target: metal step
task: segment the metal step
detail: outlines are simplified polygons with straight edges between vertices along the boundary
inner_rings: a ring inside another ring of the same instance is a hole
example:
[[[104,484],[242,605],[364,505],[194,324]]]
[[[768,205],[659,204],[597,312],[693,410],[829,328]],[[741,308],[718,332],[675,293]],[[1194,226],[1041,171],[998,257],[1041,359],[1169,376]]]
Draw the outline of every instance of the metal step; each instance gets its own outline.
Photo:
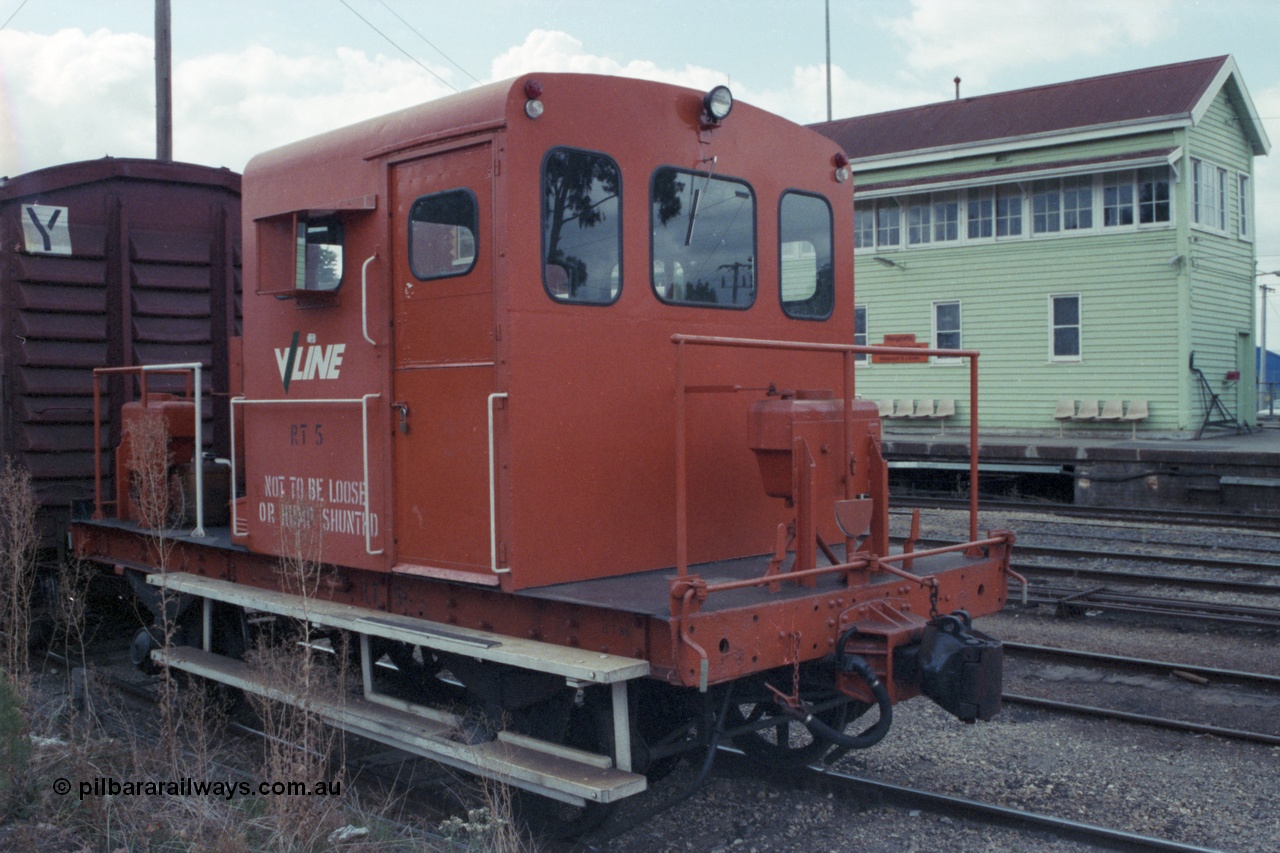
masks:
[[[381,612],[355,606],[253,587],[187,573],[152,573],[147,576],[147,582],[163,589],[311,622],[360,634],[379,637],[527,669],[559,675],[576,682],[604,684],[614,684],[650,674],[648,661],[460,627],[418,618]]]
[[[520,735],[499,733],[494,739],[476,744],[466,744],[460,719],[436,710],[430,717],[352,695],[337,699],[308,696],[304,704],[330,725],[367,738],[472,773],[496,779],[579,807],[589,802],[610,803],[646,790],[645,776],[615,768],[607,757]],[[299,704],[302,697],[282,686],[269,684],[267,677],[243,662],[191,647],[174,647],[152,651],[153,660],[267,698],[289,704]]]
[[[347,631],[360,639],[363,697],[326,708],[325,718],[334,725],[389,745],[577,805],[587,801],[606,803],[645,790],[645,777],[630,773],[632,759],[627,681],[649,675],[648,661],[471,629],[184,573],[152,573],[146,582],[162,589],[203,599],[203,649],[173,648],[152,652],[154,659],[251,692],[293,703],[297,699],[274,695],[272,686],[254,683],[253,674],[240,662],[211,654],[212,602],[216,601]],[[514,667],[561,676],[569,687],[597,684],[610,686],[614,736],[612,757],[502,732],[491,745],[465,745],[453,738],[461,730],[457,719],[447,712],[375,692],[369,637],[378,637]]]

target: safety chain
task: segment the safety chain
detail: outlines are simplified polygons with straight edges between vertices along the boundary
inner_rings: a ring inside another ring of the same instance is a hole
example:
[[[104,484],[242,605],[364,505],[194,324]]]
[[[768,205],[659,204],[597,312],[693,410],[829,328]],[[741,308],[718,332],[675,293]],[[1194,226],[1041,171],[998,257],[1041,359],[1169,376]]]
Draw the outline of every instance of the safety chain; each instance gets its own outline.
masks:
[[[929,604],[930,602],[930,620],[936,620],[939,615],[938,607],[939,585],[937,578],[930,578]]]
[[[799,649],[800,631],[791,631],[793,650],[793,695],[798,701],[800,697],[800,653]]]

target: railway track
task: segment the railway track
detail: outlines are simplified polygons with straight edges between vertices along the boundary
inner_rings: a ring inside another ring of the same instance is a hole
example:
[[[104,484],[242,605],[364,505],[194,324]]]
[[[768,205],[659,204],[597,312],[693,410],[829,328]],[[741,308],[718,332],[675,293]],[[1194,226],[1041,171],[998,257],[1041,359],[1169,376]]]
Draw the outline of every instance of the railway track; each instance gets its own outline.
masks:
[[[1092,667],[1181,678],[1190,682],[1204,685],[1245,687],[1280,694],[1280,676],[1197,665],[1006,641],[1004,645],[1005,651],[1015,659],[1056,659]],[[1113,708],[1100,707],[1077,701],[1063,701],[1005,691],[1001,699],[1006,703],[1087,716],[1110,719],[1201,735],[1211,735],[1227,739],[1280,746],[1280,735]]]
[[[1208,527],[1280,532],[1280,518],[1232,513],[1213,513],[1190,510],[1157,510],[1121,507],[1084,507],[1067,504],[1028,503],[981,498],[982,511],[1048,514],[1058,518],[1068,518],[1084,520],[1109,520],[1180,525],[1199,525]],[[967,510],[969,506],[968,498],[894,496],[893,501],[897,509],[912,509]]]
[[[1030,578],[1048,575],[1075,579],[1144,586],[1164,586],[1213,592],[1268,596],[1280,594],[1280,584],[1175,574],[1087,568],[1082,566],[1038,563],[1013,563],[1012,568],[1019,573]]]
[[[869,793],[906,805],[913,805],[937,811],[951,817],[960,816],[1010,826],[1018,826],[1050,832],[1062,838],[1080,841],[1095,847],[1125,850],[1180,851],[1187,853],[1213,853],[1214,849],[1083,822],[1057,816],[888,782],[836,771],[815,768],[811,771],[825,778],[830,785],[851,793]]]
[[[1248,563],[1232,558],[1162,554],[1145,551],[1108,551],[1095,548],[1078,548],[1041,544],[1019,539],[1014,546],[1014,554],[1021,558],[1033,556],[1080,560],[1106,559],[1133,562],[1187,565],[1235,571],[1273,572],[1280,573],[1280,562],[1254,562]],[[916,541],[916,549],[921,550],[955,543],[955,539],[932,537],[922,537]]]
[[[795,784],[823,787],[838,796],[864,800],[870,796],[905,807],[926,809],[951,818],[960,818],[1043,832],[1047,831],[1063,839],[1078,841],[1100,849],[1174,851],[1181,853],[1215,853],[1215,849],[1084,822],[1058,816],[852,774],[816,765],[812,765],[790,773],[774,774],[782,778],[789,775]],[[735,748],[722,746],[717,761],[718,774],[759,773],[761,768]]]
[[[1011,600],[1029,605],[1051,605],[1062,615],[1090,610],[1197,621],[1273,630],[1280,629],[1280,609],[1239,604],[1146,595],[1113,591],[1104,585],[1084,589],[1047,585],[1032,585],[1023,598],[1015,594]]]

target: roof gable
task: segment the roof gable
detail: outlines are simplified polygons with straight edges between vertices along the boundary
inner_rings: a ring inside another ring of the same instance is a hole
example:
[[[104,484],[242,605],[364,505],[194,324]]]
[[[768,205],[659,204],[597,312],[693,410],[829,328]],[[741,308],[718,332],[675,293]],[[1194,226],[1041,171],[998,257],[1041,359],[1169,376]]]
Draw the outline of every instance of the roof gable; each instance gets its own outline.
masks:
[[[1063,137],[1103,129],[1135,132],[1165,123],[1190,125],[1200,118],[1218,91],[1225,85],[1244,120],[1255,154],[1265,154],[1270,145],[1231,56],[1210,58],[934,104],[816,124],[811,126],[841,145],[853,161],[895,159],[906,154],[976,148],[988,144],[1035,140],[1059,142]]]

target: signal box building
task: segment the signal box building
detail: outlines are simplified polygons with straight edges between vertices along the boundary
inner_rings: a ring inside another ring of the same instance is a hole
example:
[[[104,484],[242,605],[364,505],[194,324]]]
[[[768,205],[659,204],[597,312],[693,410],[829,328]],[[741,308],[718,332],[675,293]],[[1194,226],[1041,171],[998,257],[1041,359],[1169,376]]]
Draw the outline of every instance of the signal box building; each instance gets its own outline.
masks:
[[[1213,58],[834,121],[814,126],[845,149],[854,169],[858,343],[914,343],[981,351],[980,420],[986,433],[1098,435],[1121,431],[1147,437],[1193,437],[1210,428],[1253,422],[1255,395],[1253,160],[1271,145],[1232,57]],[[864,361],[858,379],[859,395],[880,402],[889,429],[931,431],[968,424],[968,373],[960,359],[924,358],[898,364],[883,358]]]

